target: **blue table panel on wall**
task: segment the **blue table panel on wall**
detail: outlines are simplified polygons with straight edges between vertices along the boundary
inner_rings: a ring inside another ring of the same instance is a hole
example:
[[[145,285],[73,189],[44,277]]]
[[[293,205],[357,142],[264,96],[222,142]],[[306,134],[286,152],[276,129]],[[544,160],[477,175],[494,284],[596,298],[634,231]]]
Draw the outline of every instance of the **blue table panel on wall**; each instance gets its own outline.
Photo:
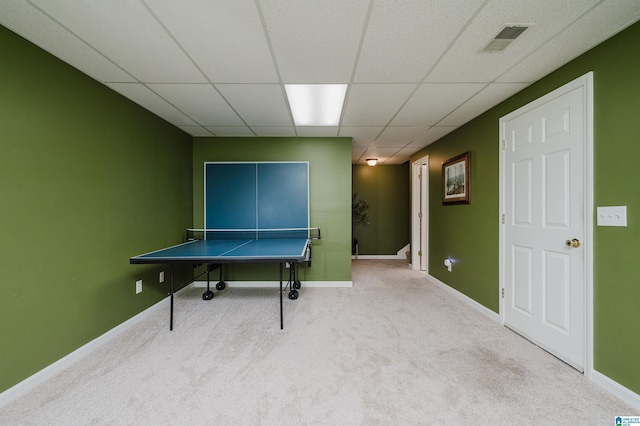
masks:
[[[287,228],[307,228],[309,223],[308,188],[308,163],[259,163],[258,168],[258,229]]]
[[[257,172],[255,164],[247,163],[212,163],[205,166],[205,229],[255,229],[257,225],[256,211],[257,207],[257,199],[256,195],[257,187]]]
[[[263,163],[205,163],[205,228],[210,229],[262,229],[309,228],[309,175],[307,162],[267,162]]]

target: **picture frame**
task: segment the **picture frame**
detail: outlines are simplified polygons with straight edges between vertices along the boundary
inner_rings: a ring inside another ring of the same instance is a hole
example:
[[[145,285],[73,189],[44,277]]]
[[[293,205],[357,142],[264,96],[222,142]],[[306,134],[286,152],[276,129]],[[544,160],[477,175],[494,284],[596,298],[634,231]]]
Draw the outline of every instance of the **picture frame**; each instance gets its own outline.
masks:
[[[445,161],[442,165],[442,201],[443,205],[458,204],[469,204],[471,199],[470,174],[470,153],[469,151]]]

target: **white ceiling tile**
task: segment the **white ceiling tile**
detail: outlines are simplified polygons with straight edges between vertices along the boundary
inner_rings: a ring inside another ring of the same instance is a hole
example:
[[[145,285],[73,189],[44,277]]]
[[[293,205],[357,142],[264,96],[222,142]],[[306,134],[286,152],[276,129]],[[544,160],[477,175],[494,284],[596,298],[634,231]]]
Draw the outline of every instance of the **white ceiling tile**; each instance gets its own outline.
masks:
[[[305,137],[338,137],[338,127],[334,126],[318,127],[320,126],[298,126],[296,128],[298,136]]]
[[[477,83],[437,84],[427,84],[421,85],[396,116],[391,124],[395,126],[430,126],[437,123],[453,110],[461,105],[481,90],[486,84]]]
[[[277,83],[278,79],[255,2],[251,0],[192,0],[185,2],[158,0],[145,0],[148,5],[213,83]]]
[[[500,76],[497,81],[501,82],[534,81],[551,72],[640,19],[640,2],[636,0],[616,0],[602,2],[578,21],[513,67]],[[583,30],[588,27],[588,31]]]
[[[444,126],[461,126],[494,106],[505,100],[509,97],[527,87],[528,83],[495,83],[489,85],[482,90],[462,105],[453,111],[446,117],[437,124]]]
[[[378,126],[382,124],[386,125],[393,117],[409,96],[416,86],[413,84],[353,84],[348,92],[346,102],[346,106],[343,119],[341,124],[348,127],[359,126]]]
[[[189,134],[194,137],[211,137],[215,135],[211,133],[211,132],[201,126],[188,126],[182,125],[178,127]]]
[[[220,84],[216,86],[246,123],[250,126],[287,126],[292,125],[293,121],[287,107],[284,97],[283,90],[280,85],[270,84]]]
[[[409,144],[415,140],[421,140],[428,130],[428,128],[422,127],[390,127],[392,126],[386,128],[373,144],[372,147],[389,148],[393,147],[396,148],[402,148]]]
[[[352,137],[352,143],[354,147],[359,147],[366,148],[370,146],[377,137],[384,129],[384,127],[345,127],[340,127],[339,136]]]
[[[367,149],[363,157],[368,158],[377,158],[380,163],[384,162],[388,158],[396,154],[401,148],[385,148],[371,147]]]
[[[362,158],[362,157],[366,151],[366,149],[357,147],[353,147],[352,150],[352,162],[354,163],[358,162],[358,160]]]
[[[193,126],[197,124],[183,113],[167,102],[155,93],[140,83],[106,83],[107,86],[148,110],[159,116],[169,122],[177,126],[185,125],[189,125]]]
[[[252,126],[251,128],[256,135],[264,137],[281,136],[289,136],[293,137],[296,136],[295,130],[293,126],[286,126],[278,127],[268,126],[264,127],[260,126]]]
[[[56,22],[48,17],[37,9],[21,0],[3,0],[0,18],[0,23],[4,26],[19,34],[27,34],[26,38],[33,43],[93,78],[102,82],[106,81],[135,82],[134,78],[119,67],[86,44]]]
[[[124,69],[142,82],[205,82],[204,77],[166,32],[145,8],[141,2],[125,0],[95,1],[71,0],[31,0],[40,8],[108,58],[119,64]]]
[[[222,97],[210,84],[149,84],[148,87],[198,123],[204,126],[244,126],[243,122]]]
[[[264,1],[260,3],[283,83],[348,83],[351,78],[366,16],[369,0],[290,0]]]
[[[390,164],[404,160],[408,150],[419,150],[640,19],[638,0],[311,0],[0,0],[0,23],[193,136],[220,134],[235,136],[315,136],[330,133],[353,138],[354,162],[369,148],[388,149],[376,155]],[[295,128],[281,83],[350,83],[340,128]],[[478,53],[505,24],[535,24],[501,53]],[[411,138],[408,127],[426,128],[437,125]]]
[[[410,160],[410,156],[406,154],[404,154],[404,150],[387,159],[382,165],[400,165]]]
[[[394,156],[388,159],[385,163],[386,164],[402,164],[410,160],[410,156],[416,152],[417,151],[413,148],[406,148],[399,150]]]
[[[502,0],[490,0],[482,10],[479,16],[469,25],[461,36],[429,75],[426,81],[433,82],[490,82],[527,56],[530,52],[540,46],[596,4],[600,0],[545,0],[510,2]],[[485,47],[507,24],[534,24],[503,51],[490,53],[481,52]]]
[[[355,78],[356,82],[420,82],[482,3],[482,0],[405,0],[400,3],[393,1],[376,1],[374,5],[357,67]]]
[[[206,128],[216,136],[221,137],[249,136],[247,137],[255,136],[254,132],[249,128],[245,126],[232,127],[216,126],[206,126]]]
[[[406,148],[414,148],[416,151],[427,146],[443,137],[457,128],[456,126],[435,126],[428,129],[425,133],[421,139],[417,139],[410,143]]]

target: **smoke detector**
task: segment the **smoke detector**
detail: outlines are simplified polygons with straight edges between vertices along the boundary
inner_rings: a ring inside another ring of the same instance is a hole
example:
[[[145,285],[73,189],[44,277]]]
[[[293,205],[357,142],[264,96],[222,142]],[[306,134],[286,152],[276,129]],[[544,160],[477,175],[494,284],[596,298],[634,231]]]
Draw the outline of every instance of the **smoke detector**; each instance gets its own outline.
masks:
[[[482,51],[485,52],[497,52],[502,51],[526,30],[533,24],[507,24],[489,43]]]

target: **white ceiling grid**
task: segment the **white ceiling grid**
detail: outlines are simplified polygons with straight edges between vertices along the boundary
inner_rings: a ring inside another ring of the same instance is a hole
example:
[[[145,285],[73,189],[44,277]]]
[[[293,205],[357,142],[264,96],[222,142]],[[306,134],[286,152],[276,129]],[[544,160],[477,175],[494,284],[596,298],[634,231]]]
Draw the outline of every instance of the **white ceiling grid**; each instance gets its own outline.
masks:
[[[411,155],[640,19],[640,0],[629,0],[173,0],[1,0],[0,23],[15,32],[193,136],[352,136],[352,159],[355,164],[376,156],[382,164],[401,164]],[[295,127],[284,89],[286,83],[349,83],[341,124],[337,127]],[[502,52],[486,53],[481,50],[505,25],[528,24],[532,26]]]

